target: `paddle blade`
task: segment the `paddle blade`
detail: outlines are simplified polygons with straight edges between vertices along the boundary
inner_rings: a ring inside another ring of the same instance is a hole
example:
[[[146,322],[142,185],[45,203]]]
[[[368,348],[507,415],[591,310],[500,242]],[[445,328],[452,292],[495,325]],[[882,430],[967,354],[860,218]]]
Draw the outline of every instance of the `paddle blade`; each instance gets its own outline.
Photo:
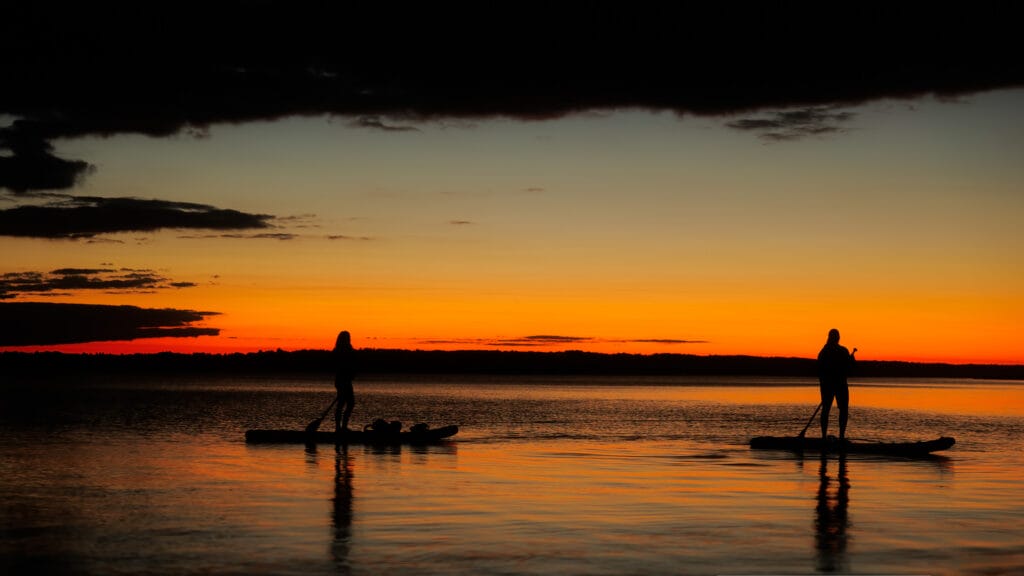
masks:
[[[305,429],[306,433],[315,433],[320,426],[323,420],[329,413],[331,409],[337,401],[337,396],[328,406],[319,418],[313,420],[307,425]]]
[[[319,428],[322,422],[323,417],[312,420],[306,427],[304,432],[308,433],[315,433]]]

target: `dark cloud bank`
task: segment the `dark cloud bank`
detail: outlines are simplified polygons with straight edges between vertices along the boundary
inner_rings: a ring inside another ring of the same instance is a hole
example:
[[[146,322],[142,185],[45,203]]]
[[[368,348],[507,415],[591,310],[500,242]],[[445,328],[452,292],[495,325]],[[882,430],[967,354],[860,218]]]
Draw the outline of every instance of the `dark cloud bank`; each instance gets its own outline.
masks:
[[[218,329],[198,327],[191,325],[216,313],[174,309],[149,309],[132,306],[120,306],[85,304],[67,304],[24,302],[0,303],[0,346],[52,345],[162,337],[189,337],[220,334]]]
[[[0,112],[18,119],[0,132],[0,187],[19,192],[69,188],[92,169],[87,159],[57,157],[52,144],[57,138],[128,133],[166,136],[185,131],[201,133],[210,124],[270,119],[294,115],[335,114],[349,117],[351,125],[391,131],[414,129],[410,121],[504,117],[535,121],[581,111],[636,107],[699,115],[733,115],[768,109],[805,109],[817,117],[779,116],[732,122],[737,129],[764,129],[780,138],[832,129],[843,118],[829,115],[822,106],[850,105],[881,98],[909,98],[929,94],[950,96],[1022,84],[1024,77],[1017,41],[1021,9],[1012,3],[762,3],[706,2],[404,4],[222,1],[209,3],[153,2],[142,4],[25,2],[6,7],[0,30],[0,48],[8,57],[3,68]]]
[[[219,329],[193,325],[218,313],[176,309],[155,309],[127,306],[41,302],[0,302],[0,346],[52,345],[162,337],[190,337],[219,334]],[[104,267],[100,268],[62,268],[47,272],[32,271],[0,274],[0,300],[15,300],[20,297],[60,296],[82,292],[133,293],[195,287],[195,283],[172,280],[152,270]]]

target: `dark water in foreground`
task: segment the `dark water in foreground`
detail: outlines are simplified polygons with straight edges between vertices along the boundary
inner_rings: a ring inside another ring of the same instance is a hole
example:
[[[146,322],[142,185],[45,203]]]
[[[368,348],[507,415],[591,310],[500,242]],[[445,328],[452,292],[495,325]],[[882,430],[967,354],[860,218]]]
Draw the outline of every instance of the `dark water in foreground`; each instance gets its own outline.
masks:
[[[352,421],[362,424],[376,417],[463,426],[455,442],[441,446],[392,449],[244,445],[246,428],[298,428],[317,415],[333,397],[330,379],[303,378],[122,379],[67,386],[12,387],[4,393],[0,410],[0,573],[115,574],[768,574],[773,573],[1024,574],[1024,498],[1023,491],[1024,383],[863,381],[854,385],[851,436],[875,439],[957,437],[958,445],[941,459],[911,460],[852,455],[845,459],[750,451],[745,444],[752,435],[797,433],[818,401],[808,381],[751,379],[551,378],[380,379],[357,382],[358,405]]]

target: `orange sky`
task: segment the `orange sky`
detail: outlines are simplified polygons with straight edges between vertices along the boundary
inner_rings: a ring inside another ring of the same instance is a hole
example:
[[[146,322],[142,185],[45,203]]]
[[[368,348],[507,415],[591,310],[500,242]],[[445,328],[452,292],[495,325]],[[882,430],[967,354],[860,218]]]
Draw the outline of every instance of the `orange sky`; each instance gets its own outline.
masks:
[[[163,285],[140,291],[77,289],[16,293],[5,302],[77,302],[217,312],[197,325],[220,329],[217,336],[145,339],[49,347],[69,351],[149,352],[162,350],[219,352],[330,347],[338,330],[351,330],[356,347],[436,349],[576,349],[606,352],[814,356],[833,326],[862,359],[1023,364],[1024,240],[1018,218],[1024,211],[1024,168],[1018,159],[1024,133],[1024,90],[973,95],[958,102],[882,102],[849,109],[855,117],[844,131],[783,142],[768,142],[713,120],[631,111],[527,123],[497,120],[456,127],[425,123],[408,132],[371,131],[319,117],[213,127],[205,138],[121,136],[60,141],[59,149],[70,158],[87,157],[99,167],[79,188],[80,195],[169,198],[273,215],[274,237],[179,231],[109,234],[85,241],[1,237],[3,274],[47,273],[64,268],[150,270],[166,279]]]

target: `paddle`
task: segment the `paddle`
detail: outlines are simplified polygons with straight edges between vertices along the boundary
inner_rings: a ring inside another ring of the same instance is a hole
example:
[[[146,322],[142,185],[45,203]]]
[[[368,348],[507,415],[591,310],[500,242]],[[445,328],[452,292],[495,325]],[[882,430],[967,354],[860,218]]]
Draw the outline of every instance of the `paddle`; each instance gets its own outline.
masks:
[[[327,416],[331,409],[337,401],[337,397],[335,397],[320,417],[313,420],[309,423],[305,429],[305,433],[313,433],[317,431],[321,424],[323,419]]]
[[[818,412],[822,408],[822,404],[820,401],[812,414],[812,415],[803,430],[799,433],[798,438],[803,438]]]

